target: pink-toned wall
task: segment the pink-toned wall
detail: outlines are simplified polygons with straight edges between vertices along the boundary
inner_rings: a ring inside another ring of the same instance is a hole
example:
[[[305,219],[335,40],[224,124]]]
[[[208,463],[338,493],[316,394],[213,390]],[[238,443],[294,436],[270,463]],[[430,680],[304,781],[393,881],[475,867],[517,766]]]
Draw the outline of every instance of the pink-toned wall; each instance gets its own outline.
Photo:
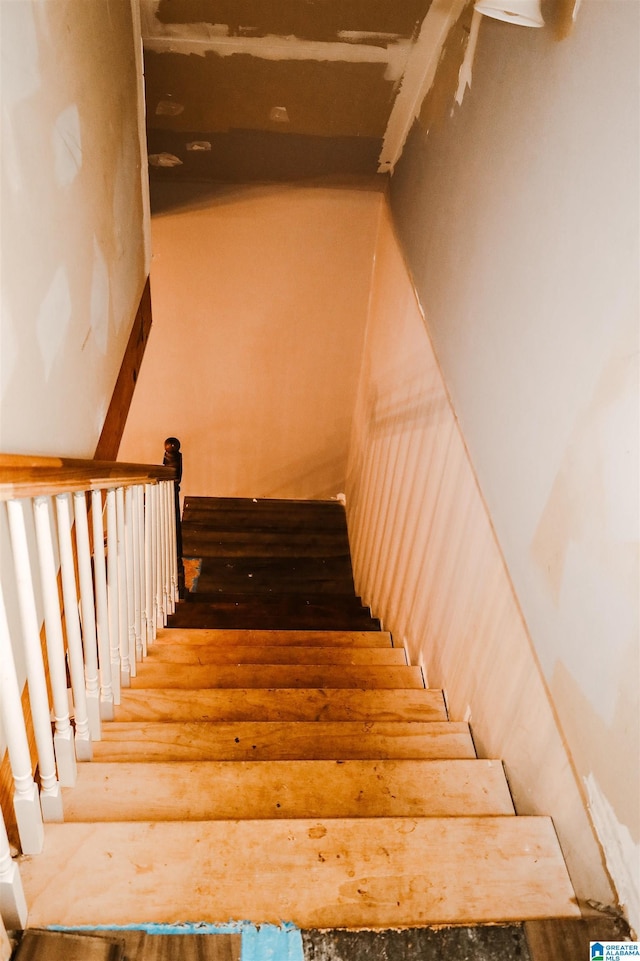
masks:
[[[183,492],[190,495],[256,496],[312,498],[331,497],[344,490],[350,430],[367,312],[376,227],[383,197],[376,186],[357,188],[287,186],[228,188],[207,201],[157,216],[152,219],[152,295],[154,323],[119,454],[121,460],[156,462],[162,457],[164,437],[173,434],[181,439],[184,456]]]
[[[503,759],[518,813],[552,815],[577,896],[609,903],[613,896],[582,791],[563,737],[488,514],[386,208],[381,219],[361,379],[354,419],[347,489],[347,513],[357,589],[398,643],[405,644],[411,663],[422,665],[430,686],[444,688],[451,718],[470,722],[479,756]]]

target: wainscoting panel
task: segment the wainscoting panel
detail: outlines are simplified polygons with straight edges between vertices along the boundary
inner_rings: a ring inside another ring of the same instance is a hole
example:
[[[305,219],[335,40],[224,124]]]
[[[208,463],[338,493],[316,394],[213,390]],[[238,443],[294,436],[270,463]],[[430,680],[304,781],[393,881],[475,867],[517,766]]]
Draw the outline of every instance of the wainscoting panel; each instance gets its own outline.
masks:
[[[387,211],[381,220],[366,342],[352,435],[347,488],[347,511],[357,590],[398,644],[404,643],[412,663],[423,666],[429,686],[444,687],[451,718],[470,721],[478,755],[503,759],[518,814],[551,814],[578,897],[609,903],[613,896],[582,792],[564,740],[443,380]]]

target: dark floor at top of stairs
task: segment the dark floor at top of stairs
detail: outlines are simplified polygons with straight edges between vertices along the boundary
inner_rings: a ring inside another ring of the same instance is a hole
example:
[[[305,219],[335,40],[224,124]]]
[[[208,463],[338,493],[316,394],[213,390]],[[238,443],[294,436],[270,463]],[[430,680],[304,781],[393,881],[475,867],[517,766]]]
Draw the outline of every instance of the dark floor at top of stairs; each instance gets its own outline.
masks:
[[[372,932],[352,931],[304,931],[303,938],[305,961],[421,961],[533,961],[528,951],[523,925],[458,927],[439,929],[426,928]]]

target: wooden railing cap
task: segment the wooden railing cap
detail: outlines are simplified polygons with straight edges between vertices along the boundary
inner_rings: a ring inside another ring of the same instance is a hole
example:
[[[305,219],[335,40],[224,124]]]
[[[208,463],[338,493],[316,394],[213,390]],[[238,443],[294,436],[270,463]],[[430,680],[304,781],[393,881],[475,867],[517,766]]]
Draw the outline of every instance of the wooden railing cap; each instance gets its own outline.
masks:
[[[47,496],[67,492],[110,488],[135,484],[175,480],[175,469],[171,466],[165,466],[47,456],[0,454],[0,500],[37,496]]]

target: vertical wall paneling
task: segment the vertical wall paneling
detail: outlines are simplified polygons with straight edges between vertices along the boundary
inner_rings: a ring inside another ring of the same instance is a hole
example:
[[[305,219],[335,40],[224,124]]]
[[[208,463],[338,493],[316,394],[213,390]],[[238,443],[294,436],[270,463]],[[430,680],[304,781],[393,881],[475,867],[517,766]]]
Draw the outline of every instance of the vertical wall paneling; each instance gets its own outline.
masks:
[[[379,237],[363,363],[353,423],[347,485],[347,511],[357,590],[394,635],[395,644],[405,644],[412,662],[423,666],[430,685],[444,687],[452,720],[469,720],[479,755],[504,760],[518,813],[552,815],[578,897],[611,902],[612,892],[585,803],[514,592],[389,219],[385,209]]]

